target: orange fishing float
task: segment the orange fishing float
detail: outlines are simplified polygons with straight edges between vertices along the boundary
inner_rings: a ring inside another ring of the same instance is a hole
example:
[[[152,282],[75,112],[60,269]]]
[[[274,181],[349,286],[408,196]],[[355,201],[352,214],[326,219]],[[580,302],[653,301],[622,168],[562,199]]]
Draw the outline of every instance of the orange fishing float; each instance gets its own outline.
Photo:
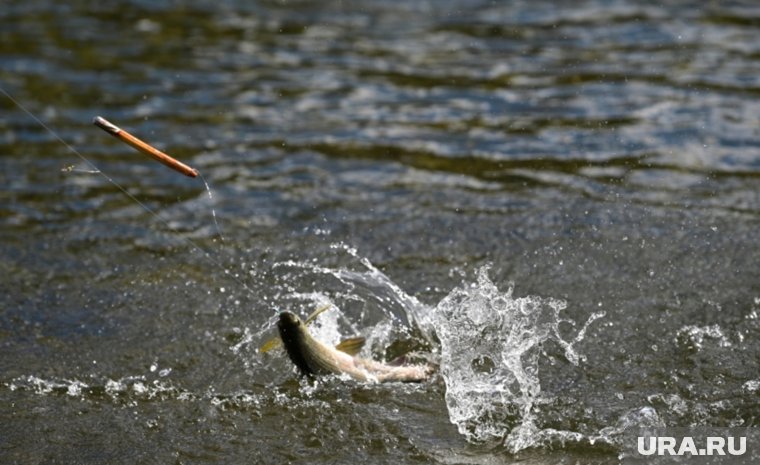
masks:
[[[150,156],[165,165],[189,177],[197,177],[199,173],[197,170],[175,159],[145,142],[141,140],[99,116],[93,118],[93,124],[136,149]]]

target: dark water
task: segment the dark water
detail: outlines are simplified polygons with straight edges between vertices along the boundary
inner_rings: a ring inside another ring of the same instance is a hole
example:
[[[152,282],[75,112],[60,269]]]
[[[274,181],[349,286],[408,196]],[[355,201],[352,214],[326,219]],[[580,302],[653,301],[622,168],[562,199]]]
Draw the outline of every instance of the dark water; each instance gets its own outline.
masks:
[[[57,138],[0,94],[0,460],[4,463],[617,463],[623,451],[617,436],[639,426],[757,427],[760,409],[760,12],[751,2],[568,2],[352,2],[56,2],[6,1],[0,9],[0,86],[54,130]],[[387,359],[409,348],[431,353],[442,366],[436,379],[421,385],[370,385],[331,379],[316,384],[300,381],[283,354],[261,355],[256,350],[270,335],[274,316],[285,308],[305,315],[326,302],[335,306],[314,329],[323,339],[362,333],[373,342],[364,354]],[[213,190],[154,163],[89,124],[94,115],[102,115],[199,169]]]

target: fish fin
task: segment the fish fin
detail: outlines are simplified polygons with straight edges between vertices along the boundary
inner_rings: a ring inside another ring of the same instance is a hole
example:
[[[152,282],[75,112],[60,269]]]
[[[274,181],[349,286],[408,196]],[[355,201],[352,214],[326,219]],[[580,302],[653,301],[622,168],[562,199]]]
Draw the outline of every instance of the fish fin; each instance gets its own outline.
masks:
[[[270,351],[281,346],[282,342],[278,335],[264,343],[259,349],[259,353],[265,353]]]
[[[282,342],[278,335],[264,343],[259,349],[259,353],[266,353],[281,346]],[[332,304],[326,304],[319,307],[306,318],[305,323],[307,325],[314,321],[320,314],[332,307]]]
[[[338,350],[353,356],[357,355],[363,347],[366,341],[365,337],[352,337],[342,341],[334,347]]]
[[[329,309],[334,305],[330,304],[326,304],[319,307],[306,318],[305,323],[307,325],[314,321],[320,314]]]

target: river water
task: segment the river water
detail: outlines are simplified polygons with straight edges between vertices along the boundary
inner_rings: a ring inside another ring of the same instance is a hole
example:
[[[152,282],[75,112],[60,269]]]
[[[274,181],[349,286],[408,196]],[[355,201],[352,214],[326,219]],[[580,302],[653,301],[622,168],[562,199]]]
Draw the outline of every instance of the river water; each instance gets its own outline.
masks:
[[[0,109],[0,460],[4,463],[315,463],[617,463],[627,457],[621,439],[628,431],[650,427],[757,427],[760,410],[760,12],[751,2],[646,2],[593,0],[581,2],[381,1],[58,2],[10,0],[0,10],[0,88]],[[283,309],[305,316],[321,305],[331,306],[310,329],[329,343],[358,334],[369,338],[363,356],[388,360],[411,349],[437,364],[437,375],[427,383],[374,385],[330,378],[315,382],[300,378],[282,352],[260,353]],[[90,125],[99,114],[198,169],[208,184],[172,172]]]

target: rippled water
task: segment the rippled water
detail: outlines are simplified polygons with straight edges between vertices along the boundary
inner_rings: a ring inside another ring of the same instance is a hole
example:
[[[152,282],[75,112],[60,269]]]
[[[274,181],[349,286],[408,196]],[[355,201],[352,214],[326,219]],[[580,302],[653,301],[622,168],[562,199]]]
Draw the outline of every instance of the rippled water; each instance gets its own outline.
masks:
[[[760,9],[748,2],[571,2],[395,2],[55,2],[7,1],[0,11],[0,87],[52,129],[47,130],[4,95],[0,99],[0,455],[6,463],[615,463],[623,453],[617,437],[630,428],[656,426],[755,427],[760,416],[760,248]],[[305,315],[326,302],[334,306],[312,328],[326,341],[361,333],[370,340],[364,355],[389,360],[411,349],[439,363],[438,376],[422,385],[366,385],[332,378],[315,383],[300,380],[282,353],[259,354],[257,348],[273,335],[273,318],[284,309]],[[99,114],[197,168],[211,187],[169,171],[89,124]]]

